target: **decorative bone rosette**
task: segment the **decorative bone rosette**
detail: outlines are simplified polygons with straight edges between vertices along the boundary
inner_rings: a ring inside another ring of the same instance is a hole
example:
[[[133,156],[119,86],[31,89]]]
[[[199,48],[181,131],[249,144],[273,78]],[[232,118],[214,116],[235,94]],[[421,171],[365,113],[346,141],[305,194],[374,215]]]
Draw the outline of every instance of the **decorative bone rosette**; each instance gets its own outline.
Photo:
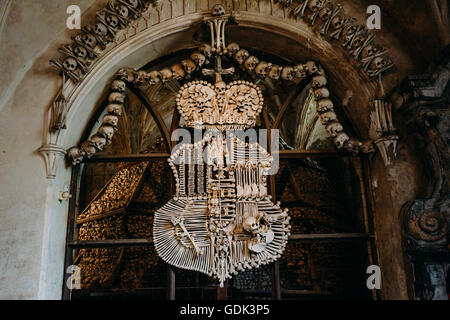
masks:
[[[236,134],[236,129],[245,129],[254,126],[263,105],[263,97],[259,89],[255,84],[245,81],[236,81],[226,84],[222,79],[221,75],[234,73],[234,68],[222,69],[221,62],[222,55],[226,52],[223,29],[226,21],[225,16],[214,16],[215,23],[210,23],[214,37],[210,46],[214,48],[211,58],[215,59],[215,70],[202,69],[203,76],[215,76],[216,80],[214,85],[204,81],[191,81],[180,88],[176,101],[178,110],[185,121],[185,126],[206,129],[203,139],[193,144],[183,143],[174,150],[168,161],[174,173],[176,184],[176,194],[170,201],[155,213],[153,234],[156,251],[165,262],[180,268],[198,271],[217,278],[222,286],[226,280],[238,272],[272,262],[279,258],[284,250],[290,233],[289,217],[286,209],[282,210],[279,203],[273,204],[267,190],[266,178],[271,168],[273,158],[257,143],[247,143]]]

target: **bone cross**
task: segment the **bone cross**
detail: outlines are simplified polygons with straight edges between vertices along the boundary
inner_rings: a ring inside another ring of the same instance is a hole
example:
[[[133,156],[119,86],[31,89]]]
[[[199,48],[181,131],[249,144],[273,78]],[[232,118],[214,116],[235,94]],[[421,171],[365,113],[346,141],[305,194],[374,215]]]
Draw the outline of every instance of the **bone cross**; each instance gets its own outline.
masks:
[[[207,68],[202,69],[202,71],[203,75],[207,76],[211,76],[215,75],[216,79],[216,84],[220,82],[222,82],[222,75],[233,74],[235,70],[234,67],[232,67],[225,69],[222,68],[221,60],[221,56],[216,56],[216,62],[215,69],[205,69]]]
[[[184,219],[180,216],[176,216],[178,217],[172,217],[171,220],[172,224],[175,226],[179,225],[183,232],[189,239],[193,245],[198,256],[201,255],[202,251],[197,245],[194,240],[190,233],[189,233],[184,225],[183,220]]]

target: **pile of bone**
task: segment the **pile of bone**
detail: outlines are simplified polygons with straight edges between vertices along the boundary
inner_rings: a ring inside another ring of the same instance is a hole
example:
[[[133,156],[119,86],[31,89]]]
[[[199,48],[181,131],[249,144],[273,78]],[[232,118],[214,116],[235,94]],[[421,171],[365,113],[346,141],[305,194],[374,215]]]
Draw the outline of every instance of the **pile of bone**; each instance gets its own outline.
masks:
[[[102,123],[97,132],[86,141],[82,143],[80,147],[73,147],[68,150],[68,155],[73,165],[80,163],[84,157],[90,158],[98,151],[103,151],[105,146],[111,144],[113,136],[117,128],[118,122],[121,115],[126,95],[126,85],[124,81],[120,80],[113,80],[111,87],[111,92],[108,97],[107,114],[102,118]]]
[[[142,279],[144,275],[145,271],[155,266],[158,262],[158,257],[154,249],[155,248],[130,248],[126,250],[126,261],[120,276],[121,284],[122,288],[132,290],[142,287]]]
[[[113,276],[116,267],[119,261],[121,254],[121,249],[94,248],[96,249],[82,249],[80,253],[81,255],[81,259],[78,265],[81,271],[81,285],[82,289],[88,289],[94,287],[104,287],[109,284]]]
[[[83,241],[88,240],[94,240],[117,239],[121,239],[125,238],[125,231],[123,225],[123,217],[109,217],[98,220],[86,222],[81,225],[78,231],[78,239]]]
[[[153,222],[153,216],[137,215],[133,215],[128,217],[127,228],[131,238],[144,238],[148,239],[152,238]]]

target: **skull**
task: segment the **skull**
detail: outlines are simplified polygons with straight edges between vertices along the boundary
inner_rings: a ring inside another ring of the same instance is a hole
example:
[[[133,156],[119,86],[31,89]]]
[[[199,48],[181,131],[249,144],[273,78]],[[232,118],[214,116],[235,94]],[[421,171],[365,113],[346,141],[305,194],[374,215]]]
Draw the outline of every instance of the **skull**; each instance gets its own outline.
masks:
[[[228,45],[226,49],[228,56],[232,57],[240,50],[240,46],[236,43],[233,42]]]
[[[156,71],[151,71],[149,74],[149,83],[152,85],[156,84],[160,82],[161,82],[161,74],[160,72],[155,70]]]
[[[190,59],[195,62],[195,64],[199,67],[201,67],[205,62],[206,58],[202,53],[195,51],[197,52],[193,52],[190,56]]]
[[[319,69],[319,68],[316,63],[317,62],[312,61],[308,61],[307,63],[306,61],[306,72],[310,75],[312,75],[318,73]]]
[[[332,12],[331,8],[327,6],[327,7],[322,8],[319,13],[319,16],[321,20],[325,21],[331,17]]]
[[[337,121],[333,121],[326,125],[326,130],[332,137],[336,137],[339,132],[343,131],[343,129],[342,125],[338,122]]]
[[[334,142],[338,149],[339,149],[343,148],[345,144],[349,141],[350,138],[349,137],[345,132],[339,132],[335,138],[334,137]]]
[[[224,94],[226,90],[226,86],[225,82],[221,81],[215,84],[215,91],[216,91],[218,95],[222,95]]]
[[[335,113],[333,111],[330,111],[320,114],[319,115],[321,122],[321,123],[325,125],[326,124],[333,121],[337,121],[337,117]]]
[[[111,87],[113,91],[121,92],[125,92],[126,88],[126,85],[124,81],[120,80],[114,80],[112,83]]]
[[[224,6],[220,4],[215,4],[211,11],[212,16],[220,16],[225,15],[225,10]]]
[[[248,216],[250,217],[245,218],[242,224],[244,230],[250,233],[255,234],[257,233],[260,225],[258,220],[254,217],[252,216]]]
[[[88,52],[87,51],[84,47],[80,46],[76,46],[73,50],[74,54],[78,57],[83,59],[87,56]]]
[[[325,98],[329,98],[329,91],[326,87],[322,87],[322,88],[317,89],[314,91],[314,95],[316,99],[317,100],[319,100]]]
[[[357,48],[357,47],[361,46],[366,38],[366,37],[362,35],[357,37],[356,37],[353,42],[352,45],[353,48]]]
[[[306,66],[302,64],[300,64],[295,66],[294,67],[294,72],[295,78],[297,78],[301,79],[306,77],[307,75],[306,70]]]
[[[162,82],[164,83],[172,79],[173,75],[172,71],[168,68],[165,68],[160,71],[160,72],[162,76]]]
[[[96,150],[92,143],[90,141],[86,141],[81,144],[82,153],[83,152],[87,158],[90,158],[95,154]]]
[[[356,32],[356,27],[357,29],[356,25],[350,24],[352,25],[347,25],[344,30],[344,36],[346,39],[350,39],[352,35]]]
[[[118,26],[119,22],[118,18],[116,16],[112,15],[108,15],[107,17],[106,15],[106,21],[109,26],[113,28],[116,28]]]
[[[250,56],[245,60],[244,64],[244,67],[250,72],[254,70],[256,66],[259,62],[258,58],[257,58],[254,56]]]
[[[337,16],[333,18],[331,22],[331,27],[332,25],[333,29],[338,29],[342,27],[344,23],[344,17],[341,15],[337,15]]]
[[[177,80],[180,80],[184,78],[186,73],[185,72],[181,64],[176,64],[171,67],[171,70],[173,74],[173,78]]]
[[[361,54],[363,58],[369,57],[374,55],[374,54],[378,52],[378,48],[374,45],[372,44],[370,44],[364,48]]]
[[[236,54],[234,58],[239,64],[243,64],[245,60],[249,57],[249,52],[245,49],[240,49]]]
[[[322,99],[318,101],[317,106],[317,111],[320,112],[324,112],[333,110],[333,102],[329,99]]]
[[[211,46],[205,43],[201,45],[198,50],[207,58],[209,59],[211,57],[212,51]]]
[[[255,68],[255,72],[260,76],[266,76],[266,75],[270,69],[272,65],[273,64],[264,61],[260,61]]]
[[[123,18],[127,18],[129,14],[129,12],[128,8],[124,5],[121,5],[117,7],[116,10]]]
[[[84,43],[91,48],[93,48],[97,45],[97,41],[95,37],[93,35],[86,33],[84,34],[83,34],[81,38],[83,43]]]
[[[102,125],[98,130],[97,134],[101,136],[105,139],[106,139],[106,143],[110,144],[110,143],[112,140],[114,133],[114,128],[110,126],[106,125]]]
[[[107,142],[107,140],[103,137],[99,135],[96,134],[91,137],[90,142],[95,148],[98,151],[102,151]]]
[[[318,0],[310,0],[307,5],[309,10],[313,11],[311,12],[316,12],[321,6],[322,2]]]
[[[353,138],[352,138],[346,143],[345,144],[345,149],[349,152],[355,155],[357,155],[359,151],[361,146],[362,146],[362,142]]]
[[[326,77],[322,76],[314,76],[312,79],[311,83],[311,87],[316,88],[322,87],[326,86],[327,82],[327,81]]]
[[[142,70],[141,70],[137,72],[137,76],[135,82],[139,85],[145,85],[147,83],[149,75],[148,74],[148,73]]]
[[[274,64],[275,65],[272,65],[269,71],[269,76],[271,79],[278,80],[280,78],[282,67]]]
[[[65,59],[62,65],[66,71],[73,71],[77,68],[78,64],[76,60],[73,58],[69,57]]]
[[[117,127],[119,118],[116,115],[112,114],[107,114],[103,117],[102,121],[102,125],[107,125],[113,127]]]
[[[106,36],[107,34],[107,30],[106,26],[102,23],[96,23],[93,29],[94,33],[100,36]]]
[[[112,103],[107,106],[107,110],[109,114],[115,115],[117,116],[121,116],[122,112],[122,106],[119,104]]]
[[[120,68],[116,75],[120,77],[120,79],[130,83],[134,81],[136,76],[136,72],[134,69],[130,68]]]
[[[377,57],[371,62],[370,67],[370,69],[373,70],[382,69],[386,64],[386,60],[382,57]]]
[[[181,65],[183,66],[184,71],[186,71],[186,73],[190,74],[196,69],[196,65],[193,60],[189,59],[186,59],[181,61]]]
[[[74,165],[74,166],[82,162],[83,158],[85,154],[85,151],[76,147],[71,147],[67,152],[69,159],[71,159],[72,165]]]
[[[294,71],[293,67],[287,66],[285,68],[284,66],[281,72],[281,78],[285,80],[290,81],[292,80],[294,75]]]
[[[116,103],[123,104],[125,99],[125,95],[123,93],[117,92],[113,92],[109,94],[108,101],[111,103]]]

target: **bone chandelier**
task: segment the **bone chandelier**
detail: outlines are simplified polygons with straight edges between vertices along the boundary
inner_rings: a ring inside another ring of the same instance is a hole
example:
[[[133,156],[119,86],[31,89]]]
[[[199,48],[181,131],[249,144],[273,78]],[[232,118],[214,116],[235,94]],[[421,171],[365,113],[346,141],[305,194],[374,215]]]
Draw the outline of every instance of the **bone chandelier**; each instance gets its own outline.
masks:
[[[222,69],[221,57],[226,51],[224,35],[224,28],[228,17],[224,13],[221,6],[215,6],[212,12],[214,16],[206,21],[210,24],[212,38],[211,43],[212,53],[211,58],[216,60],[215,69],[202,69],[203,75],[215,76],[215,85],[203,81],[195,81],[185,84],[180,90],[176,100],[178,109],[185,121],[186,127],[198,127],[209,129],[202,140],[193,144],[184,144],[172,153],[169,162],[175,176],[176,192],[175,197],[155,213],[154,224],[154,242],[156,250],[162,259],[168,263],[180,268],[202,272],[217,278],[222,286],[225,280],[238,272],[272,262],[280,257],[287,243],[290,228],[287,210],[280,209],[279,203],[273,204],[268,194],[266,177],[271,166],[272,158],[258,143],[246,143],[234,135],[226,142],[221,133],[228,129],[242,129],[254,126],[257,117],[263,107],[263,97],[258,87],[248,81],[237,81],[227,84],[222,80],[222,74],[234,74],[234,68]]]

